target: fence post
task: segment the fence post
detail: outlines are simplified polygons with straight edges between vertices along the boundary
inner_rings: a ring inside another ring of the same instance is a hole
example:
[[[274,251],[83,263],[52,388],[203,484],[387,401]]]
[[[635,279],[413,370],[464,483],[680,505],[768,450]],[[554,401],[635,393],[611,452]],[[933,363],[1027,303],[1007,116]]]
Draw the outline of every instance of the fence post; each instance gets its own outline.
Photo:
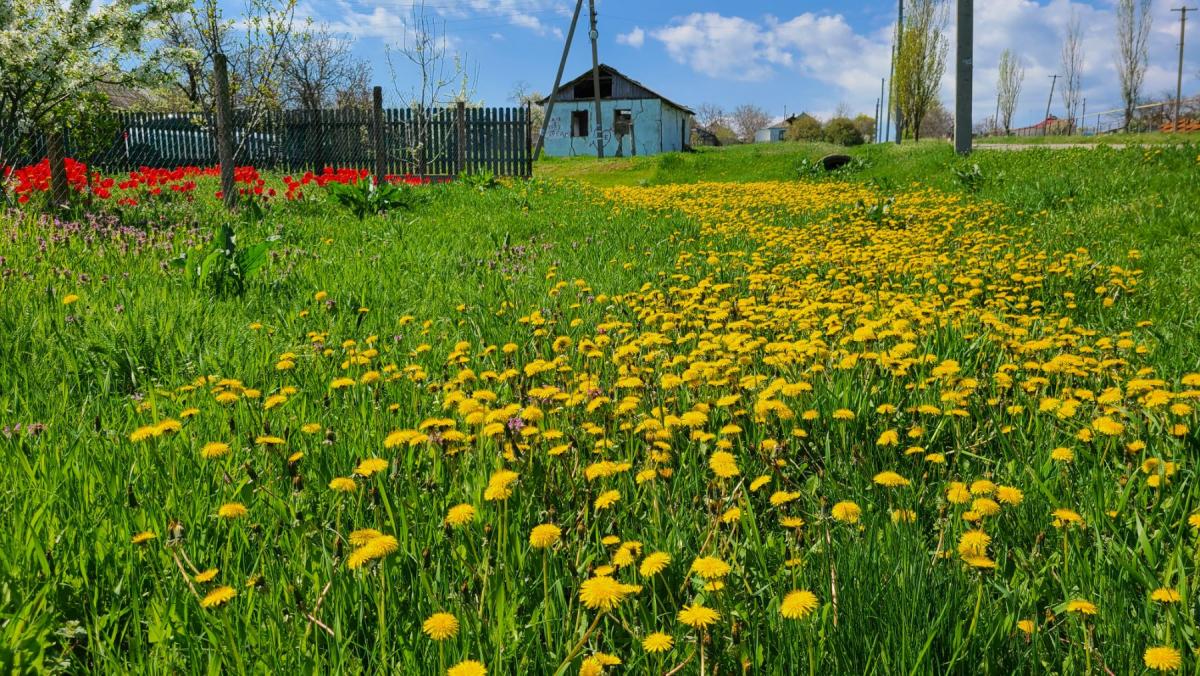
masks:
[[[418,174],[423,180],[427,175],[427,168],[426,164],[427,156],[426,144],[428,136],[426,126],[426,110],[418,107],[417,112],[416,121],[418,160]]]
[[[466,118],[465,101],[457,101],[456,112],[457,142],[457,161],[456,165],[457,173],[461,174],[467,170],[466,127]]]
[[[375,86],[373,90],[373,115],[372,120],[375,161],[375,179],[377,185],[382,185],[386,179],[386,151],[384,135],[383,114],[382,100],[383,96],[381,86]]]
[[[227,209],[234,210],[237,204],[237,194],[234,173],[234,161],[232,141],[232,109],[230,100],[227,59],[223,53],[217,53],[214,59],[214,71],[216,102],[217,147],[224,203]]]
[[[47,154],[50,166],[51,180],[51,195],[55,208],[65,207],[69,199],[69,189],[65,158],[64,138],[60,127],[55,123],[54,127],[47,135]]]
[[[532,178],[534,157],[533,154],[533,130],[532,101],[527,101],[525,106],[526,110],[525,120],[526,134],[526,165],[525,169],[527,178]]]

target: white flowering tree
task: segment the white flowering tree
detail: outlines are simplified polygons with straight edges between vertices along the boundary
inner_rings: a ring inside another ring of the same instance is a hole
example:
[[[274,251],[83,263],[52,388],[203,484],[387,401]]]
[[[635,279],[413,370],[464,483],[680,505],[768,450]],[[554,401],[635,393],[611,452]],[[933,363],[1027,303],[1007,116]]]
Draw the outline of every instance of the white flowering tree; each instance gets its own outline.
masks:
[[[188,0],[0,0],[0,166],[6,165],[6,157],[13,155],[19,142],[37,132],[55,132],[94,97],[90,96],[101,85],[136,87],[160,79],[165,51],[146,47],[155,44],[165,18],[190,4]]]

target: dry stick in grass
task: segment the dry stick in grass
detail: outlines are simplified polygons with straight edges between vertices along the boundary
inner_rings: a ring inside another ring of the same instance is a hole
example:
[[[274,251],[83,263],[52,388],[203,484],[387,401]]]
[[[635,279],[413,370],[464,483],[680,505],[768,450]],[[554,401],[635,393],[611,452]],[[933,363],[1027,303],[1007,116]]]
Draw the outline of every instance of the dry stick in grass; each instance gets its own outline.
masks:
[[[199,600],[200,597],[193,584],[182,563],[171,547],[167,547],[167,549],[178,568],[181,574],[194,596]]]
[[[325,624],[316,618],[315,614],[320,608],[327,594],[331,587],[332,582],[330,580],[322,590],[314,606],[313,610],[306,615],[308,619],[316,625],[323,629],[331,636],[335,636],[335,632]]]
[[[695,658],[698,647],[697,650],[693,650],[691,654],[682,662],[663,675],[665,676],[673,676],[685,667]]]

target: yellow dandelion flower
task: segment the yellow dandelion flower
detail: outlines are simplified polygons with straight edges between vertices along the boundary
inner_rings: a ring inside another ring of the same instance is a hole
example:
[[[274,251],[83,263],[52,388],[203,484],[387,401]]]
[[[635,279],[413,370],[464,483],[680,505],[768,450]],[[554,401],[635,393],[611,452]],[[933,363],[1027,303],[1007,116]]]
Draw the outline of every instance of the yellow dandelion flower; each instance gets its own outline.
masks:
[[[243,517],[248,514],[248,510],[243,504],[235,502],[230,502],[222,505],[218,510],[217,515],[222,518],[229,519],[234,519]]]
[[[646,636],[642,642],[642,646],[645,651],[651,653],[658,653],[670,650],[674,644],[674,639],[668,634],[661,632],[655,632]]]
[[[1162,603],[1175,603],[1181,601],[1181,595],[1176,589],[1170,588],[1158,588],[1153,591],[1151,595],[1151,599]]]
[[[696,629],[704,629],[720,620],[720,616],[718,612],[699,603],[691,605],[686,605],[678,612],[677,619],[684,624]]]
[[[475,507],[469,504],[464,503],[453,506],[449,510],[443,522],[447,525],[456,528],[464,526],[474,521],[477,512]]]
[[[721,578],[727,575],[731,569],[727,563],[717,557],[706,556],[694,560],[690,570],[706,580]]]
[[[369,477],[378,472],[386,470],[390,464],[388,460],[377,458],[369,458],[359,463],[353,473],[365,477]]]
[[[194,575],[193,580],[198,583],[206,583],[215,579],[219,572],[219,568],[211,568]]]
[[[237,593],[235,589],[229,586],[224,585],[215,588],[211,591],[202,599],[200,603],[203,608],[211,608],[223,605],[235,597]]]
[[[551,524],[542,524],[533,528],[530,534],[529,539],[530,545],[535,548],[542,549],[548,548],[557,542],[561,536],[561,530],[557,525]]]
[[[352,478],[342,477],[337,477],[330,481],[329,488],[338,492],[353,492],[358,486]]]
[[[435,641],[442,641],[451,638],[457,635],[459,627],[459,623],[456,617],[452,614],[444,612],[439,612],[432,615],[423,622],[422,629],[425,634]]]
[[[846,523],[854,523],[858,522],[861,516],[861,508],[855,503],[851,501],[842,501],[835,504],[832,509],[832,515],[835,520]]]
[[[1147,668],[1159,671],[1169,671],[1178,670],[1182,665],[1182,657],[1180,652],[1174,648],[1169,646],[1148,647],[1143,656],[1143,660]]]
[[[131,540],[133,544],[140,545],[144,544],[158,537],[155,532],[147,530],[134,534]]]
[[[878,485],[889,488],[901,487],[910,485],[910,481],[894,471],[885,471],[875,475],[873,481]]]
[[[486,676],[487,672],[486,668],[482,663],[475,660],[464,660],[449,668],[447,672],[446,676]]]
[[[655,552],[648,555],[643,559],[639,569],[640,576],[649,577],[657,574],[663,570],[671,561],[671,556],[663,552]]]
[[[1084,615],[1095,615],[1099,612],[1097,606],[1091,602],[1084,599],[1072,599],[1066,603],[1065,608],[1067,612],[1072,612]]]
[[[601,575],[584,580],[580,589],[580,598],[584,605],[593,610],[612,611],[617,605],[630,591],[628,585],[624,585],[607,575]]]
[[[204,445],[201,450],[201,456],[206,459],[210,459],[224,456],[230,452],[230,445],[223,442],[209,442]]]
[[[781,603],[780,614],[786,619],[803,619],[812,613],[819,605],[818,599],[812,592],[805,590],[794,590],[785,596]]]
[[[599,510],[603,510],[610,507],[620,500],[621,496],[620,492],[616,490],[608,490],[597,497],[594,502],[594,509]]]

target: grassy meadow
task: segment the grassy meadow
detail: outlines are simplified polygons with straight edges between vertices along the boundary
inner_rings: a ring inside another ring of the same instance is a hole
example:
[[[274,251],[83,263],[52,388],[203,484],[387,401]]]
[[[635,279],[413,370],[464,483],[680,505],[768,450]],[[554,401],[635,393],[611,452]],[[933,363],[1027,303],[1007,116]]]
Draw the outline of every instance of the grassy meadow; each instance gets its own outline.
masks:
[[[14,672],[563,674],[1078,673],[1200,672],[1200,486],[1196,483],[1200,289],[1200,147],[992,152],[957,159],[943,143],[855,148],[851,166],[830,176],[812,168],[830,146],[753,146],[647,158],[542,161],[534,181],[422,186],[410,207],[358,220],[315,188],[297,200],[267,202],[258,218],[227,217],[205,177],[191,199],[173,195],[56,218],[12,204],[0,222],[0,666]],[[205,264],[215,229],[230,222],[244,256]],[[243,273],[252,250],[266,256],[257,274]]]

